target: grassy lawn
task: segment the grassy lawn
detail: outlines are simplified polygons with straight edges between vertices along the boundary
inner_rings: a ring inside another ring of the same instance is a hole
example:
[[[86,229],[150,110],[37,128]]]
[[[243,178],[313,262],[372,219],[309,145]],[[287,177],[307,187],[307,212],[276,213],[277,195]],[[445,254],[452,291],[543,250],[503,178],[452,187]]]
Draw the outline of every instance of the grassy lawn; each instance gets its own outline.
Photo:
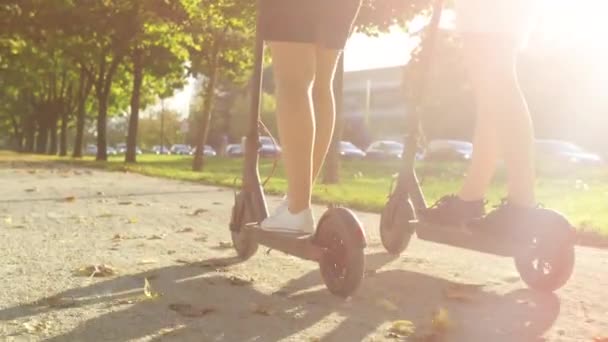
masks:
[[[543,165],[539,170],[539,179],[537,185],[538,200],[544,205],[561,211],[581,230],[594,232],[608,237],[608,169],[581,169],[566,168],[562,165]],[[146,155],[138,156],[138,164],[126,165],[122,162],[123,157],[111,157],[108,162],[96,162],[88,157],[78,162],[68,158],[19,155],[8,152],[0,152],[0,161],[6,160],[24,159],[28,161],[46,161],[53,160],[118,171],[128,171],[158,177],[198,182],[223,186],[239,185],[242,163],[241,159],[231,159],[215,158],[208,159],[204,172],[198,173],[190,171],[192,157]],[[337,203],[347,205],[354,209],[376,212],[380,211],[384,204],[392,181],[392,177],[397,171],[399,166],[397,162],[344,161],[341,170],[342,183],[338,185],[317,185],[314,191],[314,200],[318,203]],[[418,173],[430,204],[444,194],[457,191],[466,169],[464,164],[420,163]],[[268,193],[281,194],[287,186],[282,169],[280,165],[266,187]],[[504,174],[500,171],[496,181],[492,186],[488,198],[490,205],[496,204],[504,194]],[[260,170],[263,178],[269,175],[273,167],[273,160],[262,160]]]

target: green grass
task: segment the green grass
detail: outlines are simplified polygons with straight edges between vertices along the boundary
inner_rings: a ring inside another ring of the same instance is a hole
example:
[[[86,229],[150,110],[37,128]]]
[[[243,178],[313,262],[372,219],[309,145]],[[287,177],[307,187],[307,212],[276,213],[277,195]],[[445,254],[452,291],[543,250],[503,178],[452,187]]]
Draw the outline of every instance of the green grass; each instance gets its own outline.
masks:
[[[567,169],[560,165],[545,165],[539,169],[539,177],[537,185],[537,195],[540,202],[563,213],[582,231],[589,231],[608,238],[608,212],[606,208],[608,197],[608,169]],[[240,183],[242,159],[208,158],[204,173],[191,172],[191,157],[144,155],[138,157],[138,164],[124,164],[121,157],[111,157],[108,162],[96,162],[88,157],[78,161],[66,158],[39,156],[30,156],[28,161],[46,161],[51,160],[117,171],[127,171],[152,176],[231,187]],[[379,212],[385,203],[392,180],[399,167],[398,162],[345,161],[342,165],[340,185],[317,185],[314,190],[314,201],[318,203],[339,203],[355,209],[374,212]],[[418,171],[428,203],[432,203],[444,194],[458,191],[466,169],[464,164],[422,163],[418,167]],[[280,164],[265,188],[267,193],[278,194],[283,193],[287,184]],[[490,205],[496,204],[504,194],[504,174],[500,171],[496,181],[492,186],[488,195]],[[263,178],[269,175],[273,167],[273,160],[261,160],[260,171]],[[4,152],[0,152],[0,161],[23,156]]]

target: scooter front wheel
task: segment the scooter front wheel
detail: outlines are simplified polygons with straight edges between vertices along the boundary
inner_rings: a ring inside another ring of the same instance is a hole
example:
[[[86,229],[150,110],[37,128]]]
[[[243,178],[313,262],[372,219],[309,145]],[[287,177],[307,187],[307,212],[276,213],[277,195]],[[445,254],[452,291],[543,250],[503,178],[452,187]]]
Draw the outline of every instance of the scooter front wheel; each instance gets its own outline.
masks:
[[[361,224],[352,212],[344,208],[331,208],[320,219],[314,239],[315,244],[325,249],[319,261],[320,270],[322,277],[329,291],[333,294],[345,298],[351,296],[359,287],[363,278],[365,263],[364,249],[366,244],[364,231]]]
[[[230,226],[232,242],[239,258],[243,260],[247,260],[257,253],[258,243],[253,237],[250,231],[244,228],[246,223],[254,221],[251,209],[247,207],[247,200],[245,192],[241,192],[236,196],[234,205],[232,209],[232,214]]]
[[[534,226],[524,228],[529,229],[529,235],[523,249],[517,253],[514,259],[516,267],[523,281],[532,289],[545,292],[552,292],[564,286],[572,275],[575,264],[574,230],[566,219],[558,213],[550,210],[541,210],[539,214],[539,219],[534,221]]]
[[[387,252],[394,255],[398,255],[404,251],[408,246],[414,231],[409,222],[415,218],[414,209],[410,201],[406,198],[399,197],[390,198],[381,214],[380,227],[380,233],[381,241]]]

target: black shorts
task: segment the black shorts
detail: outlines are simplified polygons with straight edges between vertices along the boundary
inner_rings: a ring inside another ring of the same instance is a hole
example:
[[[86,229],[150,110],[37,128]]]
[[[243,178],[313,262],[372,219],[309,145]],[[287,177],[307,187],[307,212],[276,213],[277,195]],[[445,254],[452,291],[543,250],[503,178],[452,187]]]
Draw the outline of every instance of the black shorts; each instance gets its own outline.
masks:
[[[265,41],[272,41],[306,43],[312,43],[327,48],[339,50],[343,49],[352,30],[353,24],[361,5],[361,0],[261,0],[260,17],[261,21],[258,28],[258,32]]]

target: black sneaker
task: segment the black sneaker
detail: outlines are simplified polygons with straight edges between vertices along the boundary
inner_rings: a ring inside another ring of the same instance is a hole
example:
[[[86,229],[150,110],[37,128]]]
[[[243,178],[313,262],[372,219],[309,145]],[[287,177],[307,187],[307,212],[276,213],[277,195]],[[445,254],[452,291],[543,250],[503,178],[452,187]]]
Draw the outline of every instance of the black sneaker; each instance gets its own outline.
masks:
[[[494,209],[485,216],[471,221],[468,226],[472,228],[479,229],[501,231],[506,231],[510,229],[515,229],[520,226],[533,222],[537,215],[536,215],[540,206],[529,207],[517,205],[512,203],[507,199],[503,199],[499,205],[494,206]]]
[[[472,220],[481,218],[485,215],[484,200],[468,201],[463,200],[455,195],[447,195],[438,200],[434,205],[420,212],[420,219],[424,222],[440,225],[444,225],[457,226],[465,224]]]

